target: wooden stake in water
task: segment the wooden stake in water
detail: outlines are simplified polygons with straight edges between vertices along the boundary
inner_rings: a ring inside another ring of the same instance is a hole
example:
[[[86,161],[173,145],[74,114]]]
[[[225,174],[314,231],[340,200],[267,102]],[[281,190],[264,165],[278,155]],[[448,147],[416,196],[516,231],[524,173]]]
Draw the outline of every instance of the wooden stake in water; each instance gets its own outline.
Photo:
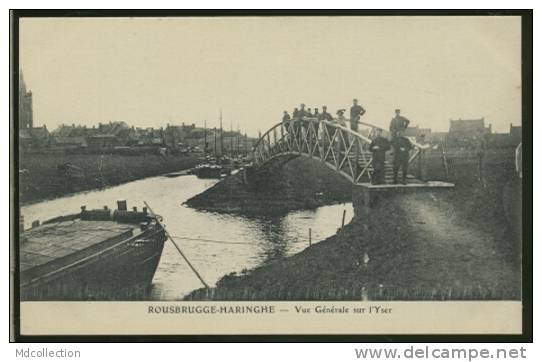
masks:
[[[345,223],[346,209],[343,210],[342,221],[341,228],[343,228]]]
[[[312,242],[312,235],[311,228],[309,228],[309,246],[311,246]]]

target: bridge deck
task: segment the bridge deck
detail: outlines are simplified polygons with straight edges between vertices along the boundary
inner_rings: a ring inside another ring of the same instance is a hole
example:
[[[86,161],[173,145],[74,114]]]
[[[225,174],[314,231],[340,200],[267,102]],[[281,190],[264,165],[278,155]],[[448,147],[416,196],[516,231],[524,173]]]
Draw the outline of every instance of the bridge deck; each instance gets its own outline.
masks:
[[[416,190],[416,191],[420,190],[443,189],[448,189],[456,186],[452,183],[440,181],[430,181],[424,182],[417,180],[410,180],[406,185],[400,184],[392,184],[390,183],[374,185],[370,183],[359,183],[355,185],[374,190]]]

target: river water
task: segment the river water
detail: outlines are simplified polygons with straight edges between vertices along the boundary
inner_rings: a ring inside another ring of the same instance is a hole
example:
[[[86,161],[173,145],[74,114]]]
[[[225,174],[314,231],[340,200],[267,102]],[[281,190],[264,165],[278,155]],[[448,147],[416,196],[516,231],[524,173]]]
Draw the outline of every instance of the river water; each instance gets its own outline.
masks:
[[[175,177],[159,176],[131,182],[102,190],[91,191],[21,207],[21,213],[25,219],[25,229],[34,220],[46,220],[56,216],[79,212],[81,205],[86,205],[88,209],[101,208],[105,205],[111,208],[116,208],[116,201],[126,199],[129,207],[137,206],[140,210],[145,200],[156,213],[162,216],[167,229],[188,258],[208,284],[213,285],[223,276],[230,273],[237,273],[299,252],[309,246],[309,227],[312,233],[312,243],[316,243],[336,233],[341,223],[343,210],[346,210],[346,224],[353,218],[353,209],[351,203],[325,206],[312,210],[294,211],[280,217],[247,217],[198,211],[183,205],[186,200],[204,191],[215,184],[217,180],[203,180],[191,175]],[[181,299],[193,290],[203,286],[182,259],[170,241],[166,241],[159,265],[153,280],[151,299],[158,300],[174,300]]]

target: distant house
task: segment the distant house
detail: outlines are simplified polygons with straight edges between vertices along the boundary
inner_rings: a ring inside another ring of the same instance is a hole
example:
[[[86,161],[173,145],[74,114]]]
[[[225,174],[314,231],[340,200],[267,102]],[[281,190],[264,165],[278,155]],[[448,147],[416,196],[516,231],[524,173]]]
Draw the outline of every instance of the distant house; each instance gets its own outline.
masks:
[[[71,126],[63,125],[60,126],[51,133],[52,143],[57,147],[65,149],[87,148],[87,138],[92,135],[97,133],[97,130],[94,128],[88,128],[85,126],[77,126],[73,123]]]
[[[417,125],[414,127],[408,127],[405,132],[405,136],[409,137],[413,137],[418,141],[424,139],[426,143],[427,142],[431,142],[432,140],[431,135],[432,137],[432,133],[430,128],[421,128]]]
[[[87,146],[87,142],[85,137],[79,136],[55,136],[54,138],[54,142],[55,146],[63,148],[71,149],[72,148],[86,148]]]
[[[21,149],[25,150],[34,149],[41,149],[49,146],[51,142],[50,134],[45,125],[42,127],[21,128],[19,131],[19,140]]]
[[[99,135],[100,134],[106,134],[113,135],[117,136],[121,131],[126,130],[131,128],[124,122],[122,121],[117,121],[113,122],[111,121],[108,123],[99,123],[98,128]]]
[[[441,144],[445,142],[448,135],[448,132],[432,132],[431,135],[431,143],[437,144]]]
[[[465,120],[460,119],[456,120],[450,120],[450,126],[446,142],[449,147],[473,147],[476,140],[480,137],[484,137],[489,134],[491,134],[491,124],[486,128],[484,118]]]
[[[511,123],[510,126],[509,133],[492,133],[488,139],[488,146],[492,148],[513,148],[517,147],[522,140],[522,126],[513,126]]]
[[[510,135],[514,143],[517,145],[522,141],[522,126],[513,126],[513,124],[510,124]]]
[[[135,130],[133,126],[132,128],[128,128],[119,130],[116,134],[116,135],[119,145],[126,146],[134,145],[137,144],[138,135],[136,130]]]
[[[28,150],[32,148],[32,137],[30,132],[28,128],[21,128],[19,131],[19,141],[20,149],[23,150]]]
[[[113,150],[115,147],[120,145],[118,140],[116,136],[112,134],[97,134],[87,138],[88,149],[92,151],[102,151]]]
[[[455,120],[450,120],[449,134],[453,135],[454,134],[467,134],[479,132],[491,133],[491,126],[485,128],[485,118],[466,120],[461,119]]]
[[[139,146],[156,146],[164,144],[164,132],[163,128],[159,129],[149,128],[143,129],[139,128],[137,129],[138,133],[137,144]]]
[[[168,124],[164,132],[164,143],[167,147],[172,148],[178,148],[179,144],[183,143],[188,133],[185,126],[176,126]]]

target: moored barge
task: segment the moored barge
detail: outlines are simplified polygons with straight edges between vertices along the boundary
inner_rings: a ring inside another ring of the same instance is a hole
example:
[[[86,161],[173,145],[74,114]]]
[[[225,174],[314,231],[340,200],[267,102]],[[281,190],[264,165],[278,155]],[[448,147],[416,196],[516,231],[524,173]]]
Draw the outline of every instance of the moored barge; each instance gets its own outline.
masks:
[[[224,176],[230,171],[221,165],[216,164],[212,164],[206,163],[208,164],[202,164],[198,165],[193,169],[193,173],[199,178],[206,179],[218,179]]]
[[[145,207],[141,212],[135,208],[131,211],[127,210],[126,201],[119,201],[117,210],[104,209],[88,210],[82,205],[80,213],[58,217],[47,221],[42,224],[33,223],[33,227],[22,232],[19,240],[20,300],[129,300],[146,298],[160,259],[166,237],[164,229],[158,221],[160,217],[149,213]]]

